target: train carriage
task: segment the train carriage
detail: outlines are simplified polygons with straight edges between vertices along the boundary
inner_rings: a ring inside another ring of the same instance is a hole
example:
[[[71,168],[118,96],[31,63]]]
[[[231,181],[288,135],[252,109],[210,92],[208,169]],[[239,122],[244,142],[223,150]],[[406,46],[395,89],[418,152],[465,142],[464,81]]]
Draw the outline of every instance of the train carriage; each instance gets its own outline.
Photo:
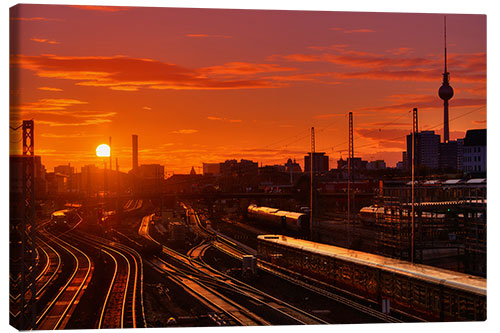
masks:
[[[275,226],[281,226],[284,230],[289,229],[295,231],[302,231],[307,229],[309,221],[307,215],[303,213],[293,212],[280,210],[276,208],[266,207],[260,207],[254,204],[248,205],[247,211],[248,217],[269,222]]]
[[[278,266],[317,281],[340,288],[361,297],[380,304],[383,299],[390,300],[391,308],[426,320],[437,321],[480,321],[486,319],[486,279],[465,274],[424,265],[414,264],[404,261],[358,251],[302,240],[280,235],[259,235],[258,240],[258,249],[259,259],[270,262]]]

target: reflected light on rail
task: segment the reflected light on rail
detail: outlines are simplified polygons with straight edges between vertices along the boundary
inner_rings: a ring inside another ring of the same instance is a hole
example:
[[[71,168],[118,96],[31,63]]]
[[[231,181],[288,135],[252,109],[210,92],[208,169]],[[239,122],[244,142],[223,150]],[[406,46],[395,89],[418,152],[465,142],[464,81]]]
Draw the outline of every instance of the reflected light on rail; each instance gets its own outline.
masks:
[[[100,144],[96,149],[96,155],[99,157],[109,157],[110,155],[110,147],[106,144]]]

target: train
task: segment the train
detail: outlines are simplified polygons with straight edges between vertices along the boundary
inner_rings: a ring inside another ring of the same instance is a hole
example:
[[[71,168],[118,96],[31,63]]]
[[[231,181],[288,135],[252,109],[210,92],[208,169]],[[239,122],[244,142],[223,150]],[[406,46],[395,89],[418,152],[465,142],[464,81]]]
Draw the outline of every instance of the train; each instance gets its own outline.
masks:
[[[376,304],[383,310],[408,314],[415,318],[430,321],[486,321],[486,279],[484,278],[425,265],[417,264],[372,254],[280,235],[258,235],[258,259],[282,270],[287,274],[327,289],[333,287],[343,290]]]
[[[361,208],[358,214],[360,221],[366,224],[373,224],[380,219],[383,219],[385,215],[384,208],[379,206],[372,205],[370,206]]]
[[[51,219],[53,226],[66,228],[68,227],[78,220],[79,217],[77,211],[74,209],[64,209],[62,210],[54,211],[51,215]]]
[[[361,208],[358,214],[359,218],[362,223],[369,224],[373,224],[390,216],[391,214],[391,209],[389,208],[386,209],[383,207],[375,205],[370,206]],[[446,215],[442,213],[433,213],[423,211],[425,212],[415,213],[421,218],[427,220],[442,221],[445,219]],[[411,217],[411,211],[405,210],[401,210],[401,217],[406,218]],[[457,217],[463,218],[463,214],[458,214]]]
[[[280,210],[276,208],[266,207],[260,207],[254,204],[250,204],[247,209],[247,213],[248,217],[269,222],[275,226],[280,226],[286,230],[292,230],[297,232],[307,230],[309,223],[309,218],[307,214],[303,213],[293,212]]]

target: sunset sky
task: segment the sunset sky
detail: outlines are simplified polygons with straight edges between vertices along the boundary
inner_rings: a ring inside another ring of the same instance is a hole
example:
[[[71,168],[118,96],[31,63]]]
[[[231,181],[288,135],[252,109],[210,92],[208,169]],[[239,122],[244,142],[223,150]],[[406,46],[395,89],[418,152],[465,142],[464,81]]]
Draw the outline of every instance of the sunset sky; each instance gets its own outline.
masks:
[[[198,173],[203,162],[222,162],[227,159],[250,159],[263,164],[284,164],[288,158],[296,158],[302,165],[304,156],[310,148],[310,127],[316,128],[316,151],[326,152],[330,157],[330,167],[335,167],[340,156],[346,157],[348,145],[348,111],[354,112],[354,155],[367,160],[384,159],[390,167],[401,159],[406,136],[411,130],[411,109],[418,106],[420,130],[442,131],[443,107],[437,93],[442,81],[443,63],[443,14],[421,14],[193,9],[38,5],[22,5],[11,9],[11,126],[18,126],[22,119],[35,119],[35,151],[50,172],[57,165],[70,163],[78,169],[85,164],[103,165],[95,155],[95,148],[112,137],[112,155],[118,158],[121,171],[128,171],[132,165],[131,134],[139,135],[139,163],[161,163],[168,173],[187,173],[193,165]],[[447,16],[448,68],[455,94],[450,103],[450,139],[463,138],[467,129],[486,128],[486,15],[448,15]],[[19,146],[19,133],[11,132],[12,154]]]

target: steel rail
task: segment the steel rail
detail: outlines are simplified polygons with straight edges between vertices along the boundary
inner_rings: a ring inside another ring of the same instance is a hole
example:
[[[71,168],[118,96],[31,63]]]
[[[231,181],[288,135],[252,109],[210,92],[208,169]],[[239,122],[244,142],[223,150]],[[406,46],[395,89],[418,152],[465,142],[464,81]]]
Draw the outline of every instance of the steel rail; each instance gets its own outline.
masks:
[[[88,279],[92,269],[92,263],[89,257],[84,252],[72,245],[63,240],[58,236],[53,235],[54,237],[53,241],[56,243],[66,251],[74,258],[75,262],[75,268],[72,273],[70,277],[66,283],[59,292],[46,307],[36,322],[37,327],[43,318],[44,319],[47,314],[61,297],[67,290],[69,286],[74,280],[79,270],[81,265],[80,260],[75,253],[78,252],[87,260],[88,267],[87,267],[85,275],[82,280],[82,281],[78,286],[76,292],[74,292],[72,297],[69,301],[67,305],[64,309],[61,314],[57,314],[59,318],[55,324],[51,329],[57,329],[68,312],[73,305],[77,297],[83,289],[84,286],[88,283]],[[71,248],[75,251],[72,251],[68,248]]]
[[[46,242],[43,239],[39,238],[39,240],[45,244],[47,246],[56,254],[58,261],[57,260],[58,263],[56,268],[53,273],[48,279],[47,281],[42,287],[38,288],[37,289],[37,294],[35,295],[39,296],[42,292],[54,278],[58,273],[62,263],[62,260],[60,254],[51,246]]]
[[[302,282],[264,266],[262,262],[258,262],[258,267],[267,271],[270,273],[285,279],[295,284],[299,285],[317,293],[365,313],[371,316],[382,320],[386,322],[402,322],[402,321],[389,315],[382,313],[381,312],[353,301],[341,296],[327,291],[320,288],[314,287],[306,283]],[[214,247],[227,254],[239,260],[243,258],[238,254],[247,254],[235,246],[224,242],[224,246],[214,243]],[[191,209],[195,217],[198,226],[206,233],[210,235],[214,234],[207,229],[203,227],[196,212],[191,208],[187,206],[186,209]],[[223,247],[227,247],[236,252],[236,253],[229,251]],[[224,238],[217,234],[216,233],[217,239]],[[414,319],[421,320],[419,317]]]
[[[195,260],[172,249],[162,245],[163,252],[171,257],[183,265],[184,265],[190,270],[202,276],[205,281],[201,282],[197,277],[198,283],[209,283],[215,284],[219,287],[225,288],[229,291],[235,292],[247,297],[257,303],[264,305],[286,317],[300,324],[307,324],[307,323],[276,307],[254,296],[250,295],[248,291],[244,291],[233,284],[229,285],[216,276],[210,275],[205,271],[195,266]],[[260,291],[260,296],[267,297],[277,302],[281,305],[293,310],[310,319],[316,323],[327,324],[329,323],[308,313],[294,307],[293,306],[264,293]],[[175,265],[178,274],[193,276],[192,274],[179,269]],[[149,234],[150,239],[161,245],[161,244],[150,235]],[[232,282],[239,281],[226,275]],[[160,259],[158,259],[167,265],[171,265]],[[195,248],[202,245],[203,243],[195,247]]]
[[[125,249],[135,254],[139,259],[141,271],[140,275],[141,287],[141,305],[144,327],[147,328],[147,323],[145,314],[144,301],[144,296],[143,298],[144,290],[144,266],[143,262],[142,257],[137,251],[123,244],[118,244],[121,246]],[[127,236],[115,230],[118,234],[132,242],[136,244],[138,244],[138,243],[134,241]]]
[[[157,260],[167,267],[168,267],[172,270],[170,271],[165,270],[150,262],[150,264],[168,275],[177,283],[188,289],[193,293],[196,294],[199,299],[203,299],[205,302],[218,309],[234,320],[237,324],[244,325],[241,319],[240,319],[230,312],[218,305],[214,303],[214,301],[197,292],[183,282],[176,274],[180,274],[181,270],[177,267],[164,261],[163,259],[156,257]],[[237,309],[248,318],[257,323],[260,322],[265,325],[270,324],[259,318],[258,319],[246,309],[243,308],[226,297],[216,292],[210,288],[199,282],[193,281],[204,289],[215,295],[224,301]],[[163,250],[171,250],[161,244],[149,234],[149,222],[153,215],[148,215],[143,218],[139,230],[139,234],[161,246]],[[186,272],[184,279],[193,280]],[[181,254],[172,250],[173,252]]]
[[[113,242],[111,245],[110,240],[83,232],[79,232],[75,237],[80,239],[81,241],[89,243],[94,247],[101,249],[101,248],[105,248],[121,256],[127,262],[127,277],[126,286],[123,299],[122,308],[121,325],[123,329],[125,316],[126,302],[128,295],[131,273],[131,264],[126,255],[131,257],[134,261],[134,275],[132,293],[132,325],[135,329],[137,326],[136,311],[137,285],[138,281],[138,265],[136,257],[135,259],[136,254],[140,259],[142,266],[142,259],[138,253],[134,250],[125,245]],[[143,269],[141,265],[141,304],[143,319],[146,324],[143,300]],[[125,255],[119,251],[124,251]]]
[[[102,243],[94,239],[92,235],[87,234],[86,236],[79,234],[74,237],[80,239],[80,241],[85,242],[96,248],[106,252],[106,254],[111,255],[115,263],[115,271],[113,277],[105,302],[106,302],[106,306],[103,307],[103,313],[106,308],[108,302],[108,297],[110,297],[115,287],[117,273],[119,268],[118,261],[115,256],[111,254],[103,249],[104,248],[110,251],[123,258],[127,264],[126,275],[125,287],[123,293],[121,305],[120,316],[120,328],[124,328],[125,313],[128,290],[130,282],[131,271],[131,267],[129,259],[117,249],[110,246]],[[134,284],[132,312],[132,325],[135,329],[136,326],[135,307],[135,294],[136,284]],[[102,322],[103,318],[100,318],[99,328],[102,328]],[[137,279],[137,269],[135,272],[136,277],[135,282]]]
[[[164,269],[163,271],[173,278],[185,288],[188,288],[200,298],[202,298],[212,306],[217,308],[242,326],[246,326],[245,322],[230,311],[217,304],[210,298],[194,290],[180,279],[179,275],[185,279],[190,280],[197,284],[206,291],[237,309],[241,314],[256,324],[266,325],[270,325],[270,323],[256,315],[247,309],[225,296],[193,278],[190,274],[184,273],[176,266],[167,262],[160,258],[156,257],[157,260],[170,269],[170,271]]]
[[[114,256],[107,251],[102,249],[101,248],[102,251],[112,258],[115,264],[115,268],[114,273],[112,279],[110,283],[110,287],[108,289],[101,312],[100,318],[99,320],[98,327],[96,328],[100,329],[102,328],[102,324],[105,312],[106,312],[106,308],[109,297],[113,288],[118,269],[118,265],[117,261]]]
[[[36,237],[43,242],[49,247],[51,248],[53,252],[57,255],[58,259],[58,264],[57,268],[54,273],[48,280],[41,288],[36,287],[36,296],[38,297],[48,284],[53,278],[57,273],[60,267],[61,263],[61,258],[58,252],[49,245],[43,241],[40,237]],[[43,247],[40,247],[47,257],[47,261],[45,266],[41,273],[35,278],[35,283],[38,283],[45,274],[49,266],[49,257],[46,251]],[[9,293],[9,298],[10,296],[11,301],[17,301],[21,295],[21,294],[14,296]],[[9,312],[12,316],[17,317],[21,311],[20,309],[16,314],[9,310]],[[46,221],[40,225],[36,226],[37,229],[45,225],[51,221]],[[24,304],[24,308],[28,308],[28,304]],[[25,289],[29,289],[29,287]]]
[[[45,258],[46,258],[44,267],[36,278],[35,280],[37,281],[45,274],[49,267],[50,261],[50,260],[49,256],[47,252],[43,247],[39,246],[36,248],[37,258],[36,260],[39,262],[40,260],[40,249],[42,253],[43,252]]]
[[[230,291],[236,292],[251,299],[256,302],[268,307],[282,314],[295,320],[301,324],[313,324],[302,320],[291,316],[291,314],[280,309],[257,297],[261,297],[273,301],[282,307],[287,308],[311,320],[316,324],[330,324],[330,323],[307,312],[292,305],[269,294],[247,284],[215,269],[211,267],[202,260],[201,258],[199,263],[193,260],[196,264],[200,265],[219,276],[210,275],[206,272],[199,270],[202,275],[202,279],[206,280],[209,283],[215,284]],[[226,284],[228,280],[231,281],[231,285]],[[218,276],[224,277],[224,280]]]

